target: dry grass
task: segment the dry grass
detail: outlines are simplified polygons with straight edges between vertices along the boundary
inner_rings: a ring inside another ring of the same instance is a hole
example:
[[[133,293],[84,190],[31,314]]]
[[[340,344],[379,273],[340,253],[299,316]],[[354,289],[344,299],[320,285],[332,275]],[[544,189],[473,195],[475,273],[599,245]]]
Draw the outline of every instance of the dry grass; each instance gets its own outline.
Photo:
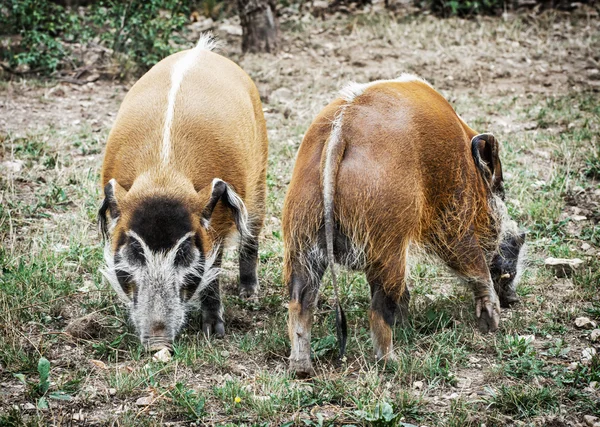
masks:
[[[597,294],[600,241],[597,211],[600,200],[598,177],[588,173],[597,163],[600,124],[599,87],[600,24],[592,9],[575,15],[510,16],[505,19],[441,20],[429,17],[394,19],[378,15],[336,20],[284,23],[284,52],[276,56],[240,56],[236,37],[228,41],[222,53],[238,61],[257,83],[263,96],[270,140],[268,219],[260,246],[262,297],[256,304],[235,298],[236,277],[233,253],[226,259],[224,279],[227,332],[226,340],[209,342],[201,337],[195,321],[178,340],[174,360],[164,365],[153,361],[142,352],[113,293],[102,283],[100,274],[101,246],[94,222],[99,198],[98,174],[103,144],[126,87],[106,82],[79,87],[51,82],[13,81],[0,85],[0,165],[0,338],[0,424],[131,424],[214,424],[317,425],[347,423],[389,425],[403,421],[424,425],[578,425],[583,416],[600,412],[598,391],[591,382],[600,380],[598,358],[584,364],[582,350],[594,347],[588,330],[575,329],[574,318],[584,315],[600,321],[600,304]],[[491,337],[476,333],[471,298],[448,274],[435,266],[417,265],[412,273],[411,325],[397,331],[399,366],[377,366],[372,359],[366,316],[369,292],[362,275],[345,275],[342,285],[351,330],[347,365],[335,370],[331,292],[325,285],[312,342],[319,376],[310,382],[295,381],[286,373],[287,341],[285,323],[286,292],[281,281],[282,248],[279,218],[296,151],[311,120],[345,82],[392,78],[405,71],[419,74],[440,90],[475,129],[494,132],[503,142],[511,213],[528,230],[531,250],[530,268],[519,290],[523,304],[502,314],[501,330]],[[584,257],[586,267],[572,279],[556,280],[541,265],[545,256]],[[50,361],[49,409],[39,409],[41,396],[37,363],[42,356]],[[95,335],[76,339],[64,332],[67,325],[83,315],[94,319]],[[8,167],[16,161],[23,161],[21,171],[9,172]],[[135,405],[139,397],[149,397],[150,406]],[[291,95],[283,98],[278,88],[290,88]],[[586,215],[586,221],[572,221],[574,215]],[[518,337],[533,334],[535,342]]]

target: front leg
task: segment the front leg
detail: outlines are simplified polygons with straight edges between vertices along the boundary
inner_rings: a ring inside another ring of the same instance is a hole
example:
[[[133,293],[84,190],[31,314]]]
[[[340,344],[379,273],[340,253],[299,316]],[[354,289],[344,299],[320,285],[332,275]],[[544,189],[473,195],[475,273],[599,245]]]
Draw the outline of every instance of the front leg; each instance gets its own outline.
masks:
[[[225,333],[223,315],[223,309],[220,296],[220,291],[219,278],[218,276],[208,284],[200,293],[200,305],[202,317],[202,327],[204,334],[207,338],[214,336],[221,339]],[[222,250],[219,248],[219,252],[213,264],[213,268],[220,268],[222,259]]]
[[[500,320],[500,308],[499,299],[494,289],[491,278],[487,281],[477,280],[471,283],[475,297],[476,307],[476,315],[478,319],[478,325],[479,329],[482,333],[495,332],[498,328]]]

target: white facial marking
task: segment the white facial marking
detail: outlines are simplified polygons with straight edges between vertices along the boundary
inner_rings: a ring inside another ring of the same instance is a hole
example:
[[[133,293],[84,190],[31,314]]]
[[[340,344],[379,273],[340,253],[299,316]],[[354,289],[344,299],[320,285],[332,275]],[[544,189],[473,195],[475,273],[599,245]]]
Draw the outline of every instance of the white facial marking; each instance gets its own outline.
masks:
[[[217,47],[217,43],[209,32],[201,35],[198,44],[174,64],[171,73],[171,86],[168,95],[168,99],[163,132],[163,137],[161,153],[161,159],[164,164],[168,164],[171,150],[171,129],[174,116],[175,103],[181,84],[186,73],[193,67],[200,52],[205,51],[211,51]]]

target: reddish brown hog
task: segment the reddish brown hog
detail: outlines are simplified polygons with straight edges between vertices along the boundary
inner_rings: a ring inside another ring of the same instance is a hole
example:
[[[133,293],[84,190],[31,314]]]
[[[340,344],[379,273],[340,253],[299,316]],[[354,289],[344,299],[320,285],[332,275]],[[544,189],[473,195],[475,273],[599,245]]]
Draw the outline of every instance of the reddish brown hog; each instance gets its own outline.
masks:
[[[267,133],[258,91],[248,75],[231,61],[213,52],[214,40],[204,35],[196,47],[167,57],[156,65],[135,84],[124,99],[108,140],[101,177],[105,198],[99,213],[99,220],[107,241],[105,253],[106,267],[103,272],[117,293],[126,303],[142,343],[151,349],[169,347],[184,324],[189,311],[195,308],[201,309],[204,332],[208,335],[224,336],[224,322],[217,275],[220,266],[224,240],[239,235],[240,295],[247,297],[256,293],[258,288],[257,271],[258,239],[263,223],[265,207],[267,151]]]
[[[321,279],[327,267],[338,263],[352,269],[364,271],[371,289],[370,327],[377,359],[394,359],[392,330],[396,317],[405,315],[409,296],[406,281],[408,253],[417,247],[439,258],[472,288],[476,304],[476,313],[481,331],[495,331],[499,323],[500,306],[507,306],[517,300],[515,290],[524,238],[506,212],[499,144],[491,134],[479,134],[464,123],[447,101],[426,82],[412,75],[403,75],[395,80],[350,85],[318,115],[307,132],[300,147],[283,210],[283,227],[285,251],[284,275],[290,294],[288,330],[291,342],[290,369],[300,375],[311,375],[310,345],[311,325]]]

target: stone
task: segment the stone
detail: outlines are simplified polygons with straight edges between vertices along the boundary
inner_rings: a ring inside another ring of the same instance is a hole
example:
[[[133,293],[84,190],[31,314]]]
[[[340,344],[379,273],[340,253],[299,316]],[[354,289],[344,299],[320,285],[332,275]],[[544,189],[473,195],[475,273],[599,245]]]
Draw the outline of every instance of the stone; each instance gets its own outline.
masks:
[[[423,388],[424,384],[422,381],[414,381],[412,387],[416,390],[421,390]]]
[[[472,382],[472,380],[468,378],[458,378],[456,383],[456,387],[460,389],[464,389],[470,387]]]
[[[150,396],[146,396],[138,398],[135,403],[138,406],[147,406],[151,405],[154,399],[154,398],[151,394]]]
[[[281,103],[286,103],[290,102],[294,99],[294,95],[293,91],[289,89],[284,87],[280,87],[271,93],[269,99],[276,102]]]
[[[116,395],[117,391],[115,388],[109,388],[108,391],[109,395],[113,396]]]
[[[590,347],[583,349],[582,354],[582,361],[584,364],[588,362],[596,355],[596,351],[594,348]]]
[[[585,415],[583,418],[586,425],[591,427],[595,427],[595,425],[600,419],[597,417],[589,415]]]
[[[165,347],[157,352],[153,355],[153,361],[156,361],[165,363],[170,362],[172,358],[171,353],[169,349]]]
[[[218,27],[219,31],[223,31],[230,35],[237,36],[242,36],[243,32],[241,25],[223,24]]]
[[[595,328],[596,324],[596,323],[587,317],[579,317],[575,319],[575,324],[578,328],[585,329],[591,329]]]
[[[16,160],[12,161],[6,161],[1,163],[0,165],[2,170],[14,173],[17,173],[21,171],[23,167],[24,163],[23,161],[19,160]]]
[[[556,276],[560,278],[565,277],[569,277],[578,269],[583,265],[583,260],[576,258],[571,259],[559,258],[555,258],[551,257],[546,259],[544,263],[546,267],[552,270]]]
[[[587,220],[587,217],[583,215],[574,215],[570,217],[573,221],[580,222],[578,221],[583,221]]]
[[[590,334],[590,338],[592,342],[600,341],[600,329],[593,329]]]

